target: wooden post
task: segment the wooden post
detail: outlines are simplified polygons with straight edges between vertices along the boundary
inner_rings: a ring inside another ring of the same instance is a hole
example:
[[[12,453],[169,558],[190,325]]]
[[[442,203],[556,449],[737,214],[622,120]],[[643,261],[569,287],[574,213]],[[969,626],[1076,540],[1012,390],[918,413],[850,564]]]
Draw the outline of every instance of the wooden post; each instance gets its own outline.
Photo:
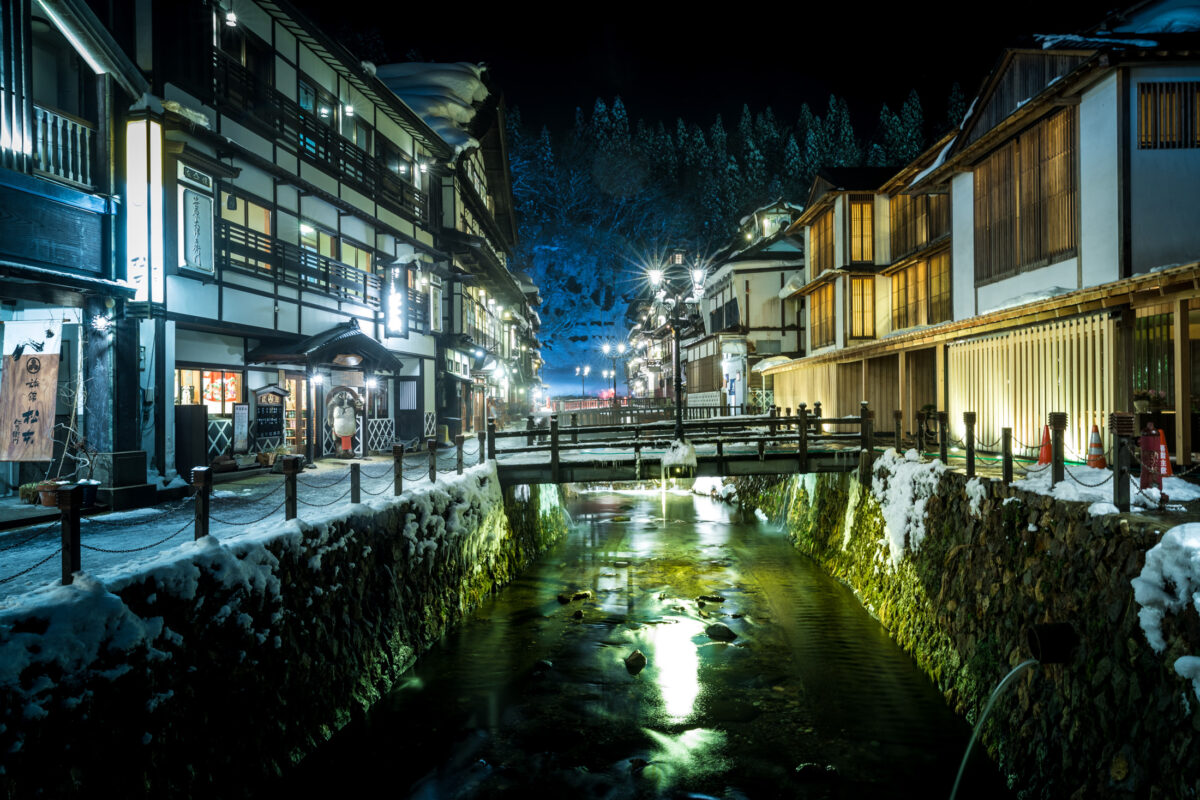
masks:
[[[799,424],[798,425],[798,473],[808,473],[808,415],[807,408],[805,403],[800,403],[798,409]]]
[[[1048,421],[1051,431],[1052,460],[1051,473],[1051,488],[1065,479],[1065,458],[1064,433],[1067,422],[1067,414],[1063,412],[1049,412]]]
[[[293,456],[284,456],[282,460],[282,471],[284,476],[285,492],[285,520],[295,519],[297,515],[297,475],[300,468],[300,458]]]
[[[784,413],[785,418],[791,418],[792,414],[791,413],[791,407],[786,407],[785,410],[785,415]],[[784,430],[788,429],[788,427],[785,423]]]
[[[1002,479],[1005,485],[1010,485],[1013,480],[1013,431],[1011,427],[1004,427],[1002,430]]]
[[[572,428],[572,437],[571,439],[572,443],[578,443],[578,414],[573,412],[570,416],[570,424]]]
[[[900,409],[893,412],[894,422],[894,446],[897,453],[902,453],[903,439],[902,435],[903,427],[903,413]]]
[[[915,412],[916,426],[916,434],[918,455],[923,458],[925,449],[926,439],[926,414],[922,411]]]
[[[558,437],[559,431],[557,414],[553,414],[550,419],[550,439],[551,461],[551,480],[555,483],[559,483],[560,469],[559,442]]]
[[[1173,314],[1174,324],[1173,346],[1174,350],[1173,372],[1174,376],[1175,439],[1175,457],[1177,465],[1181,467],[1191,464],[1192,441],[1191,436],[1191,371],[1189,311],[1189,301],[1184,299],[1175,301]]]
[[[393,445],[393,464],[394,480],[393,484],[394,496],[399,496],[403,490],[403,469],[405,450],[405,445],[401,443]],[[482,434],[481,436],[481,448],[482,446]]]
[[[527,446],[533,446],[535,438],[535,423],[533,414],[527,417],[527,425],[526,429],[529,433],[527,435]]]
[[[494,417],[489,417],[487,427],[487,457],[490,459],[496,459],[496,426]]]
[[[773,406],[770,412],[769,431],[770,435],[773,436],[776,434],[776,423],[775,421],[777,417],[776,408]]]
[[[818,435],[822,432],[820,426],[820,421],[822,414],[822,404],[819,400],[814,403],[813,410],[813,416],[815,420],[814,425],[814,433]]]
[[[192,471],[192,484],[196,489],[195,504],[195,514],[194,539],[199,540],[209,535],[209,512],[212,483],[211,467],[195,467]]]
[[[939,456],[942,462],[948,466],[948,449],[949,443],[948,420],[948,414],[944,411],[937,411],[939,442]]]
[[[765,441],[760,439],[757,444],[758,454],[758,458],[760,462],[765,461]]]
[[[873,435],[872,412],[868,406],[868,401],[860,401],[860,459],[859,478],[861,483],[866,483],[870,478],[873,461]]]
[[[436,483],[437,471],[437,442],[435,438],[429,438],[427,441],[427,447],[429,459],[429,479],[430,483]]]
[[[461,433],[456,435],[455,439],[456,453],[456,471],[458,475],[463,474],[464,468],[464,437]]]
[[[61,580],[62,585],[69,585],[73,583],[73,575],[81,570],[80,522],[82,502],[82,487],[75,485],[60,487],[56,493],[57,502],[61,512],[62,571]]]
[[[716,443],[717,465],[718,472],[724,472],[724,439],[718,439]]]
[[[356,504],[361,502],[361,465],[357,462],[350,463],[350,503]]]
[[[478,433],[478,464],[483,465],[486,460],[486,433],[481,429]]]
[[[1136,432],[1136,415],[1131,413],[1111,413],[1109,419],[1109,430],[1112,438],[1113,458],[1113,504],[1122,512],[1128,512],[1130,505],[1130,456],[1132,449],[1133,436]]]
[[[977,412],[963,412],[963,418],[966,429],[965,439],[966,447],[966,474],[968,478],[975,477],[976,473],[975,442],[975,427],[977,419]]]

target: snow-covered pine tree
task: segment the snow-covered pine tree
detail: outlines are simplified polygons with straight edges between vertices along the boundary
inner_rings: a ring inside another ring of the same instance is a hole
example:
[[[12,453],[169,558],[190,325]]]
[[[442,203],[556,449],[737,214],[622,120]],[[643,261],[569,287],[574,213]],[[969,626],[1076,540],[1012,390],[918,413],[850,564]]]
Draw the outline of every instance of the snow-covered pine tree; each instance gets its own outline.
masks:
[[[784,195],[794,201],[806,196],[808,188],[805,184],[805,175],[807,170],[802,151],[794,135],[788,135],[784,150],[782,175],[784,183]]]
[[[963,121],[968,106],[966,98],[959,83],[955,81],[951,86],[947,100],[946,118],[944,122],[944,130],[957,130]]]
[[[617,96],[613,102],[609,115],[611,129],[609,145],[613,153],[631,153],[631,145],[630,124],[626,109],[621,98]]]
[[[861,161],[861,154],[850,119],[848,107],[845,101],[831,94],[825,124],[826,134],[829,147],[828,166],[849,167],[858,166]]]
[[[896,155],[899,164],[906,164],[916,158],[925,149],[925,140],[923,112],[918,94],[914,88],[910,93],[900,111],[900,126],[902,133],[901,146]]]

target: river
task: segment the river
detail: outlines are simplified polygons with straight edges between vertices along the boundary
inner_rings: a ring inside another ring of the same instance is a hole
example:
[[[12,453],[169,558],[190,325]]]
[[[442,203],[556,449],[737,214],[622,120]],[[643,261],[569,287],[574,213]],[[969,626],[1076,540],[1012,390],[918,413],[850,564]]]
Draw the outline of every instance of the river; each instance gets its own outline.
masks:
[[[547,797],[556,798],[947,798],[970,731],[946,706],[937,690],[846,588],[793,548],[781,530],[706,497],[650,491],[638,493],[593,492],[581,495],[568,507],[574,522],[569,536],[416,663],[364,721],[350,725],[283,781],[287,791],[334,796],[371,787],[388,797],[437,798]],[[994,766],[977,756],[965,776],[959,798],[1011,798]],[[731,642],[711,638],[705,630],[718,622],[737,635]],[[646,656],[643,670],[625,660],[636,650]]]

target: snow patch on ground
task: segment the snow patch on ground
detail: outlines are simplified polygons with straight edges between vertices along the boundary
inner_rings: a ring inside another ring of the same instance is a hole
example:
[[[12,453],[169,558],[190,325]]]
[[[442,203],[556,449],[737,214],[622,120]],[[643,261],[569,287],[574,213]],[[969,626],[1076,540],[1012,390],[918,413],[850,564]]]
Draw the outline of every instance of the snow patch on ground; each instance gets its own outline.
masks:
[[[906,549],[917,550],[926,535],[925,512],[927,501],[935,492],[946,467],[939,459],[924,464],[914,448],[901,455],[892,447],[877,458],[873,469],[872,494],[878,503],[885,523],[885,538],[881,541],[888,546],[890,560],[893,568],[898,564]]]
[[[1149,644],[1156,653],[1161,654],[1168,648],[1162,629],[1162,622],[1167,615],[1183,613],[1189,606],[1200,613],[1200,523],[1188,523],[1169,529],[1157,544],[1147,551],[1143,568],[1139,576],[1131,581],[1139,607],[1139,622]],[[1195,693],[1200,699],[1200,656],[1183,656],[1174,661],[1174,670],[1182,677],[1192,680]]]
[[[1025,479],[1014,485],[1023,490],[1061,500],[1088,503],[1092,515],[1116,513],[1111,504],[1113,497],[1112,470],[1068,465],[1064,480],[1051,488],[1051,467],[1030,467]],[[1163,491],[1172,502],[1184,502],[1200,499],[1200,487],[1181,478],[1169,477],[1163,479]],[[1138,490],[1138,479],[1130,478],[1130,507],[1146,509],[1158,509],[1161,493],[1154,489]]]

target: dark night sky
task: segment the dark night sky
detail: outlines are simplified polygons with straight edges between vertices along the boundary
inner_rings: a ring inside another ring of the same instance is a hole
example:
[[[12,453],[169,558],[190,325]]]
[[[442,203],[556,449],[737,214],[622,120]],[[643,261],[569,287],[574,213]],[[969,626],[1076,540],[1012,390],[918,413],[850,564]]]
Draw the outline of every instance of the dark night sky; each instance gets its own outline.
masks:
[[[875,120],[884,101],[897,111],[912,87],[920,91],[927,119],[942,119],[948,88],[956,79],[970,97],[1004,46],[1022,34],[1073,30],[1099,21],[1110,3],[1012,0],[1003,4],[880,4],[833,2],[778,5],[729,4],[701,13],[697,4],[682,9],[630,4],[556,6],[556,11],[515,10],[516,4],[492,3],[452,13],[441,3],[397,4],[383,11],[376,0],[297,0],[299,6],[335,34],[352,20],[357,29],[377,31],[392,60],[403,60],[414,49],[426,60],[487,61],[509,104],[519,106],[527,124],[562,129],[570,124],[576,105],[589,111],[596,97],[622,96],[631,117],[672,122],[678,115],[707,127],[717,112],[724,114],[727,130],[735,124],[743,102],[756,112],[771,104],[781,122],[793,122],[803,101],[822,115],[830,92],[846,97],[860,130]],[[990,15],[987,22],[976,21],[978,12]]]

